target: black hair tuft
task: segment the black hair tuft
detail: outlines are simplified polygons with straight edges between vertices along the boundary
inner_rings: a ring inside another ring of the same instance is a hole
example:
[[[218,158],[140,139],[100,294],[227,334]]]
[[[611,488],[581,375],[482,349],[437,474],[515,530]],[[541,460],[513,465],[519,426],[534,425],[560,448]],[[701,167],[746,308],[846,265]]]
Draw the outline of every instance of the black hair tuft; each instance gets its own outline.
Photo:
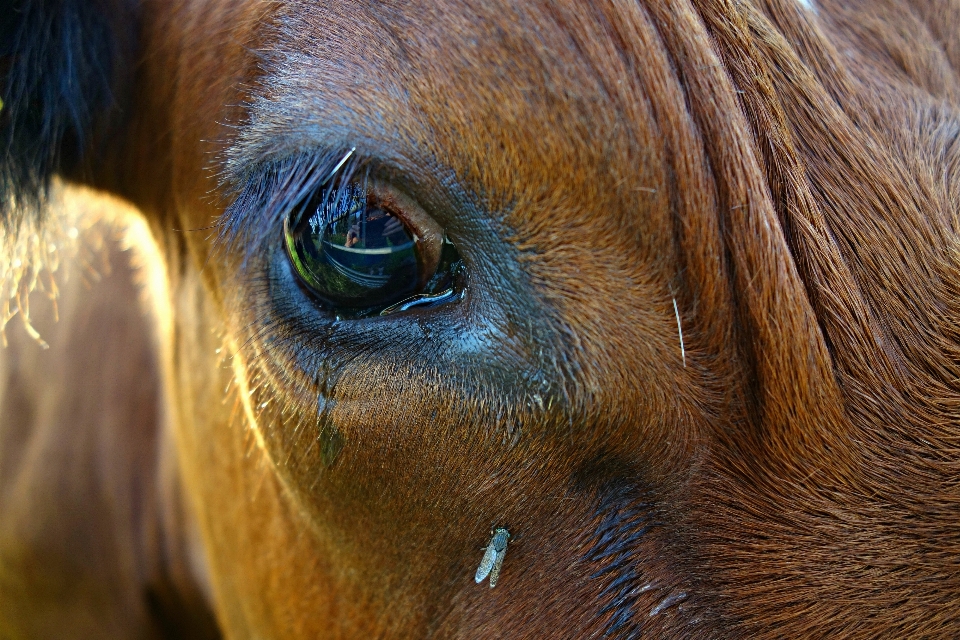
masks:
[[[0,227],[15,231],[26,213],[37,214],[46,195],[50,179],[56,172],[76,172],[94,135],[118,106],[115,90],[121,81],[122,62],[129,58],[135,30],[134,0],[13,0],[12,5],[0,12],[0,141]]]

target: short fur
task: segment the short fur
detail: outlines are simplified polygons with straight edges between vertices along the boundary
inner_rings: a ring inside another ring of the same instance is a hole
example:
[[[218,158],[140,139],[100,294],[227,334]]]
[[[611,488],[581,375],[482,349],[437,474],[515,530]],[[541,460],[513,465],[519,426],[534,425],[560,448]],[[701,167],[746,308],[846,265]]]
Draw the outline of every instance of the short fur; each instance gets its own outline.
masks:
[[[91,183],[125,194],[143,210],[165,254],[172,292],[169,389],[182,481],[203,533],[219,624],[227,637],[733,637],[954,637],[960,635],[960,456],[960,253],[957,238],[960,203],[960,5],[951,0],[752,0],[471,2],[399,3],[214,0],[145,6],[139,21],[140,55],[124,130],[110,137]],[[351,147],[358,163],[416,199],[458,246],[469,276],[465,297],[456,304],[375,318],[340,320],[296,285],[279,242],[283,208]],[[477,555],[494,523],[514,534],[497,589],[479,589],[472,581]]]

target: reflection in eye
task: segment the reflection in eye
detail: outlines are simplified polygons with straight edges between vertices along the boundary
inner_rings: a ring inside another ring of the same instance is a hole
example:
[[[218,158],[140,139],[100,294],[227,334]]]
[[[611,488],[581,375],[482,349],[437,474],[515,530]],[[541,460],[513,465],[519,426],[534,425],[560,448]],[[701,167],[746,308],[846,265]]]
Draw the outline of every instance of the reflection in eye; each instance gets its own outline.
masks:
[[[285,222],[285,236],[288,256],[299,278],[318,299],[332,308],[376,311],[414,297],[420,300],[449,292],[460,263],[459,255],[433,220],[413,201],[385,185],[369,186],[359,181],[324,189],[308,203],[302,214],[291,213]]]

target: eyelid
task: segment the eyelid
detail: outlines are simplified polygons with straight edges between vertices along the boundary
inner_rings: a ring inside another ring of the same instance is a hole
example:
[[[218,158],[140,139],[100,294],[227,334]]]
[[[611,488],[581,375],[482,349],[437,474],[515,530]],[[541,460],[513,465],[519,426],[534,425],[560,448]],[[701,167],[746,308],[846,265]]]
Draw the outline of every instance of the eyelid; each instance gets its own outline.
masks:
[[[387,210],[401,220],[414,235],[418,246],[424,281],[419,284],[423,286],[435,271],[440,261],[444,238],[444,230],[415,200],[388,183],[375,180],[369,187],[369,192],[378,205]]]

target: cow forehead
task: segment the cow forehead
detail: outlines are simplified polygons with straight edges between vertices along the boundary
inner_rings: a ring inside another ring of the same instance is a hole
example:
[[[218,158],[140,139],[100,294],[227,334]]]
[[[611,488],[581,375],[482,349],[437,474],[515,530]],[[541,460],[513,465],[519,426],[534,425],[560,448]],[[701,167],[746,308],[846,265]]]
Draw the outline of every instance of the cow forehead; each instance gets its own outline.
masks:
[[[565,208],[565,220],[603,208],[602,198],[614,186],[622,191],[641,187],[649,194],[662,179],[657,161],[661,146],[645,107],[646,95],[633,81],[630,66],[609,21],[619,18],[585,6],[570,11],[560,3],[377,3],[342,2],[328,5],[291,3],[276,16],[277,29],[251,116],[234,155],[254,159],[311,144],[321,148],[359,147],[362,152],[392,163],[414,180],[427,182],[438,177],[463,188],[493,216],[509,211],[518,225],[539,210]],[[586,201],[579,211],[571,211],[572,200]],[[643,13],[635,6],[633,20]]]

